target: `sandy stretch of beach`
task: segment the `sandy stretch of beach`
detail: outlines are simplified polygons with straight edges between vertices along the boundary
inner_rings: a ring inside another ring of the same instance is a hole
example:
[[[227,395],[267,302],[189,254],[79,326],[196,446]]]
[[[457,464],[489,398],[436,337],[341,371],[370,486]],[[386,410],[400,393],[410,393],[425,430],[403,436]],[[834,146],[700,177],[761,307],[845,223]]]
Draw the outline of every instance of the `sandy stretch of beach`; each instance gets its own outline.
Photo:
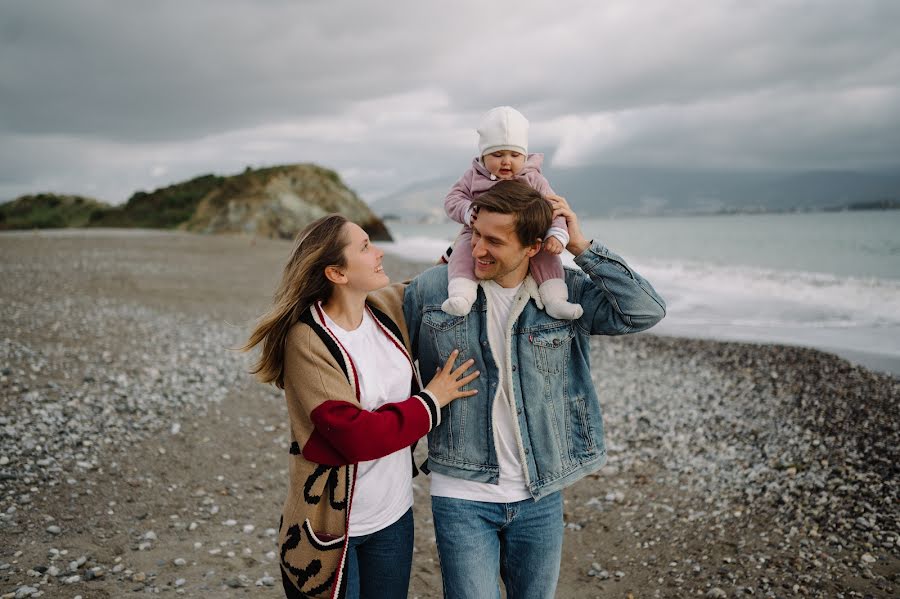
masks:
[[[275,530],[287,485],[288,434],[282,395],[247,376],[248,357],[228,349],[243,343],[252,319],[266,308],[291,244],[250,238],[146,231],[83,231],[0,233],[0,597],[112,597],[159,592],[198,597],[281,597]],[[609,465],[565,491],[566,532],[558,597],[892,597],[900,594],[900,381],[814,350],[642,336],[594,339],[593,362],[606,423]],[[410,597],[440,597],[442,588],[431,522],[427,477],[415,479],[416,547]],[[413,275],[423,266],[389,259],[385,266],[394,281]]]

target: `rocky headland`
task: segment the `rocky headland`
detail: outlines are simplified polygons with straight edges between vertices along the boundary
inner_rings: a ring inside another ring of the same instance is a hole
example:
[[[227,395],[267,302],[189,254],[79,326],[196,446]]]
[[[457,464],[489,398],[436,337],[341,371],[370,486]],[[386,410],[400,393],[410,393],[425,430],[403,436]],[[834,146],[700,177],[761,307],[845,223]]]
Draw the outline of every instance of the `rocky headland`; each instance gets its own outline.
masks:
[[[247,168],[241,173],[229,176],[204,175],[149,192],[137,191],[123,205],[113,206],[92,198],[44,193],[24,196],[0,205],[0,230],[87,227],[178,229],[206,233],[239,233],[268,238],[291,239],[310,222],[331,212],[339,212],[364,228],[374,240],[390,240],[390,235],[384,224],[355,193],[343,183],[336,172],[313,164],[295,164],[256,169]]]

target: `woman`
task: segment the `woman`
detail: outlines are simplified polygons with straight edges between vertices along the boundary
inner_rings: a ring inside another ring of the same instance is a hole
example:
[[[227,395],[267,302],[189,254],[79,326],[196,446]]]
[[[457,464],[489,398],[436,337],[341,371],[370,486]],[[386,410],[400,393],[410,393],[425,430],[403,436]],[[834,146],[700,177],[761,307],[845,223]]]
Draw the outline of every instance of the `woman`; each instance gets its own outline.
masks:
[[[299,234],[270,311],[259,322],[243,350],[262,344],[262,354],[253,371],[259,379],[284,389],[291,427],[290,489],[283,511],[279,534],[282,576],[286,597],[406,597],[412,560],[412,445],[440,421],[440,407],[477,391],[461,389],[479,375],[478,371],[462,376],[472,363],[471,359],[454,370],[455,352],[422,391],[408,350],[408,338],[402,311],[403,286],[390,286],[382,267],[383,252],[371,244],[365,231],[339,214],[314,221]]]

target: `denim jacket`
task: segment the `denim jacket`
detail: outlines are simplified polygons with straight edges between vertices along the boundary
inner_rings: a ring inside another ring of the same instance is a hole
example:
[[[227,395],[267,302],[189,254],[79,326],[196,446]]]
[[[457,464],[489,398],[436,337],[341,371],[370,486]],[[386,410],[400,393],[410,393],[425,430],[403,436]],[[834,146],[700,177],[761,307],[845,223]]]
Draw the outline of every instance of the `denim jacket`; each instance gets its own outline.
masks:
[[[494,442],[491,410],[502,368],[511,384],[520,457],[525,470],[529,493],[536,499],[563,488],[601,467],[606,460],[601,409],[591,378],[590,355],[590,335],[620,335],[648,329],[665,317],[665,303],[650,284],[615,254],[596,242],[574,260],[582,270],[566,269],[565,275],[570,301],[581,304],[585,314],[576,321],[556,320],[543,311],[533,278],[527,276],[511,308],[507,364],[496,364],[488,340],[487,307],[484,292],[479,286],[477,300],[468,316],[451,316],[440,309],[447,296],[447,266],[435,266],[414,279],[405,290],[403,307],[413,352],[425,381],[444,363],[453,349],[460,349],[457,365],[472,357],[481,376],[467,387],[478,389],[477,395],[455,401],[441,409],[441,424],[428,433],[428,467],[436,472],[467,480],[497,484],[500,475]]]

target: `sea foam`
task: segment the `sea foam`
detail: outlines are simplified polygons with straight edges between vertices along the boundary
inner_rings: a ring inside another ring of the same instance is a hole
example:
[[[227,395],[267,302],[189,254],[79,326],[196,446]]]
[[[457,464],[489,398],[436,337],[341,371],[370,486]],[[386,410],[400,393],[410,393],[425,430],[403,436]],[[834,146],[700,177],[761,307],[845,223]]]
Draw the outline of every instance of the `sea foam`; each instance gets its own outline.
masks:
[[[840,276],[824,273],[778,270],[744,266],[729,266],[686,260],[638,259],[628,261],[630,266],[650,281],[667,302],[667,316],[653,331],[660,334],[729,340],[782,343],[814,347],[835,352],[871,353],[900,359],[900,280]],[[437,259],[449,243],[444,238],[410,236],[395,242],[378,244],[388,253],[414,261],[431,262]],[[567,266],[576,267],[570,254],[564,252],[563,261]]]

